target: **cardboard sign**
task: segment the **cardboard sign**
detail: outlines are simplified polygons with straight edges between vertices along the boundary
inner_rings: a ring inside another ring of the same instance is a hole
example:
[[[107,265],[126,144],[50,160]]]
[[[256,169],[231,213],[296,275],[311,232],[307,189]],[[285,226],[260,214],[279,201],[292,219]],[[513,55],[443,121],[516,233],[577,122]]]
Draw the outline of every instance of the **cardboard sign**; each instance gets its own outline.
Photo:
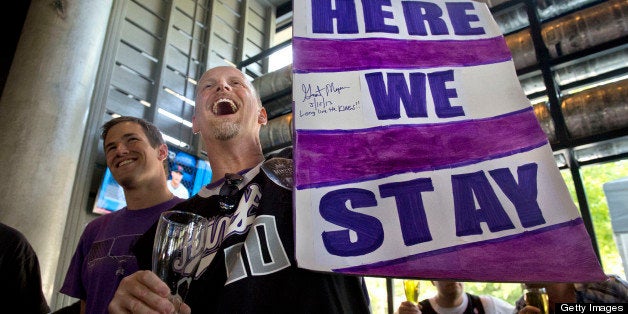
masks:
[[[297,262],[301,268],[363,275],[508,282],[539,281],[577,282],[603,280],[604,276],[579,213],[570,196],[553,158],[552,150],[519,84],[509,50],[487,7],[481,3],[469,1],[355,0],[308,0],[302,5],[294,6],[293,85],[295,140],[295,234]]]

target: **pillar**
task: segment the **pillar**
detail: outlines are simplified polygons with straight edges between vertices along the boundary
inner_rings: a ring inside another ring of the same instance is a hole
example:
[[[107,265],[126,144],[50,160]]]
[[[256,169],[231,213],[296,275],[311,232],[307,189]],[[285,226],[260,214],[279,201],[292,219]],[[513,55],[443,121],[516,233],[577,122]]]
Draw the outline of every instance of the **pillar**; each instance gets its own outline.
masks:
[[[41,268],[44,294],[50,300],[53,288],[60,250],[82,143],[109,17],[113,0],[32,0],[0,102],[0,188],[0,221],[22,231],[37,253]]]

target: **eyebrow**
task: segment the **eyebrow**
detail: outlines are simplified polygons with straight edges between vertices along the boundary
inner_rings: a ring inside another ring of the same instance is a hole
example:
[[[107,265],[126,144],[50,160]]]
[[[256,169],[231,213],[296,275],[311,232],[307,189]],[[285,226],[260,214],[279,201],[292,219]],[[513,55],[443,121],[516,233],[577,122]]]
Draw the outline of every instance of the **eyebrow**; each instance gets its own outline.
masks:
[[[125,139],[126,139],[133,136],[138,136],[137,133],[130,132],[132,133],[126,133],[120,138]],[[115,144],[115,142],[111,142],[107,144],[106,143],[104,147],[106,151],[109,147],[110,147]]]

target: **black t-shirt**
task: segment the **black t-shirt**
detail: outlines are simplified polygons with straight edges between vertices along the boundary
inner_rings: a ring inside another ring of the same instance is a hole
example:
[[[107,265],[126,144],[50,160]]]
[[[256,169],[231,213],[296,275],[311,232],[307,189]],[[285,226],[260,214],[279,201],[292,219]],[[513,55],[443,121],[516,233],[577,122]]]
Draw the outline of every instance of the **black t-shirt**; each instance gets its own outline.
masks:
[[[49,308],[42,292],[42,285],[39,264],[36,254],[24,236],[16,230],[10,227],[0,223],[0,303],[5,307],[19,309],[19,313],[49,313]]]
[[[273,183],[257,166],[244,174],[246,186],[240,190],[240,202],[234,214],[225,216],[219,214],[218,205],[220,185],[204,189],[190,199],[177,205],[172,209],[196,212],[208,218],[212,224],[196,279],[192,282],[186,301],[194,313],[369,313],[368,295],[361,277],[311,271],[298,268],[294,256],[294,240],[292,206],[292,192]],[[153,237],[148,237],[137,244],[142,253],[138,251],[140,266],[150,270],[150,249]]]

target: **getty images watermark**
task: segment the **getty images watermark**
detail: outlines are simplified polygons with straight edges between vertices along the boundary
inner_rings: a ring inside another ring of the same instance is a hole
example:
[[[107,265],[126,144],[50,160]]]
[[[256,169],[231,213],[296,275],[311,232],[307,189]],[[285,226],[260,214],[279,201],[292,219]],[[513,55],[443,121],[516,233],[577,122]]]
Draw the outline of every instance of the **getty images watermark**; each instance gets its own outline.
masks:
[[[555,313],[583,313],[581,314],[590,313],[628,313],[628,303],[590,303],[586,304],[572,303],[555,303]]]

